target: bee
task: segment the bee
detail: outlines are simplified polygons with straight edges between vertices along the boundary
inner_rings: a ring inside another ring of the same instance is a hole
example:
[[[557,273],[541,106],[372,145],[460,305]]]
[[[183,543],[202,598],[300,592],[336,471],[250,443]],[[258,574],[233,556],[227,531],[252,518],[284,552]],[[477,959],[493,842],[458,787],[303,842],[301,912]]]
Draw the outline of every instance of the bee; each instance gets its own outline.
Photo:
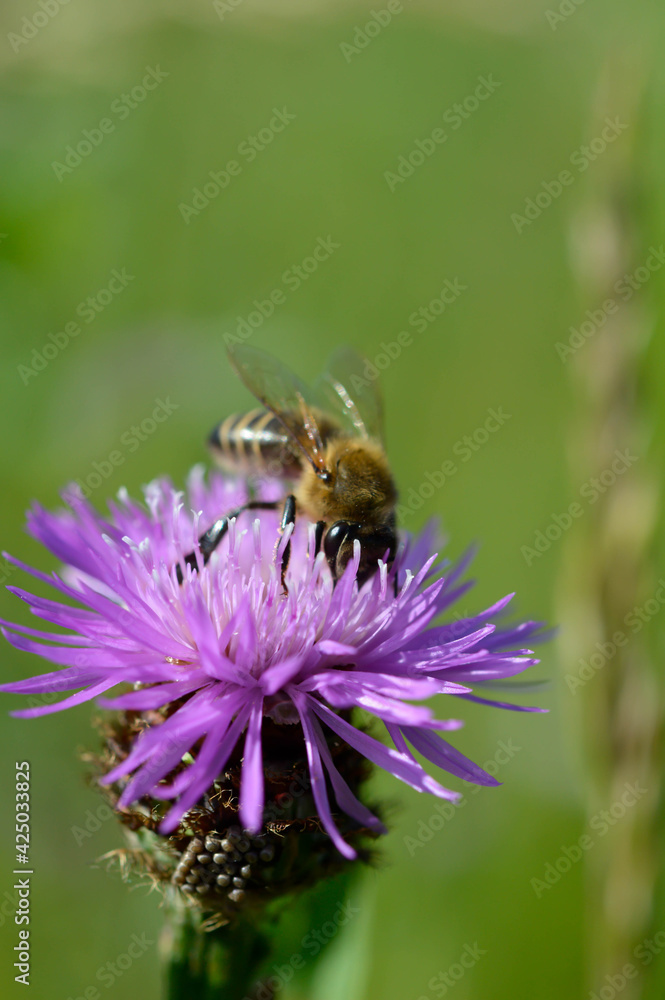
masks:
[[[335,584],[353,556],[355,542],[360,542],[360,560],[357,575],[359,586],[370,578],[383,558],[392,567],[397,547],[395,512],[397,493],[382,442],[382,406],[375,382],[362,376],[362,359],[349,349],[338,350],[317,382],[310,388],[276,358],[246,344],[229,349],[229,359],[237,374],[262,406],[245,414],[228,416],[212,430],[208,443],[217,462],[227,470],[248,475],[268,474],[293,485],[281,502],[251,500],[242,507],[220,518],[199,538],[200,558],[205,565],[227,531],[229,521],[246,510],[282,508],[281,531],[294,522],[297,512],[315,524],[315,550],[323,550]],[[288,541],[282,556],[281,575],[283,590],[291,549]],[[199,567],[194,551],[183,560],[195,570]],[[177,566],[177,577],[182,582],[182,568]]]

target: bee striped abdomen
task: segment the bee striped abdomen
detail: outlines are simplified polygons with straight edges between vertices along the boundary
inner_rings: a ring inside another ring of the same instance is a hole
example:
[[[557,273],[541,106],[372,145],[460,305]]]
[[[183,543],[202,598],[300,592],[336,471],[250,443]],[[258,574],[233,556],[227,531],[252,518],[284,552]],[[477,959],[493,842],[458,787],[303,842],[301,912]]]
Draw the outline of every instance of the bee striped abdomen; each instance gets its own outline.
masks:
[[[209,444],[219,465],[230,470],[244,473],[261,471],[274,476],[296,477],[301,469],[301,463],[280,420],[269,410],[258,408],[244,414],[233,414],[218,424],[210,434]]]

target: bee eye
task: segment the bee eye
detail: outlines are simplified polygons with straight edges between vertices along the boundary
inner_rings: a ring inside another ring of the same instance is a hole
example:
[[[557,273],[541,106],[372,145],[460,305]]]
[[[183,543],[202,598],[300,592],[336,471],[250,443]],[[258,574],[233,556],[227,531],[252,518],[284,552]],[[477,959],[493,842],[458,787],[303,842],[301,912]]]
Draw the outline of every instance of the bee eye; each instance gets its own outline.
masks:
[[[326,558],[330,561],[334,561],[341,546],[348,534],[351,526],[347,521],[338,521],[332,525],[326,534],[323,545]]]

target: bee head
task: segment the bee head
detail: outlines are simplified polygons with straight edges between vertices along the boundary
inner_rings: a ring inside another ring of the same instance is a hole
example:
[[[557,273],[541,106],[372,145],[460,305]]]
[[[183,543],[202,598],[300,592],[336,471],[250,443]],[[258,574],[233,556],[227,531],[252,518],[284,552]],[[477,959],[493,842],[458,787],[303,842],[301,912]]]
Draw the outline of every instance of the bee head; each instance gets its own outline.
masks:
[[[376,571],[379,560],[386,558],[389,566],[393,563],[397,546],[396,534],[393,526],[370,527],[357,523],[340,520],[331,525],[323,539],[323,548],[335,583],[339,579],[353,555],[355,541],[359,540],[361,548],[357,579],[360,587]]]

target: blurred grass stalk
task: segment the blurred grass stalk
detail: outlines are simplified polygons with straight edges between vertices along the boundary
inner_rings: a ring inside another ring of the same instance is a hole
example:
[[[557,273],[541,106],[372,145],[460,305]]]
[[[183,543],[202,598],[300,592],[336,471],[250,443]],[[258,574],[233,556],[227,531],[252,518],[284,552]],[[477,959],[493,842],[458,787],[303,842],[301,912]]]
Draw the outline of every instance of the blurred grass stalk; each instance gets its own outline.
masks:
[[[585,826],[595,845],[585,854],[587,914],[587,987],[593,997],[620,983],[622,1000],[646,996],[650,966],[639,960],[634,951],[649,933],[654,914],[662,714],[659,671],[649,652],[649,625],[635,625],[634,610],[653,599],[658,588],[654,557],[659,485],[648,454],[651,427],[639,389],[652,325],[647,307],[648,289],[618,295],[616,284],[649,257],[648,242],[641,238],[640,212],[645,202],[640,180],[643,157],[643,109],[649,64],[648,53],[623,50],[620,59],[609,59],[599,84],[590,135],[598,135],[606,117],[617,117],[630,125],[620,141],[608,147],[590,172],[589,188],[571,229],[571,253],[585,306],[597,311],[610,299],[618,306],[574,353],[564,359],[571,372],[575,402],[569,455],[573,488],[611,468],[617,452],[627,450],[639,459],[588,506],[566,542],[560,592],[565,629],[561,639],[565,673],[580,676],[581,661],[594,664],[579,687],[565,685],[562,710],[577,726],[580,773],[586,774],[587,825],[602,810],[614,810],[618,817],[627,782],[647,790],[610,825],[604,834],[602,822]],[[634,977],[625,978],[622,971],[627,964],[637,969]],[[615,642],[618,634],[627,638],[625,644]]]

